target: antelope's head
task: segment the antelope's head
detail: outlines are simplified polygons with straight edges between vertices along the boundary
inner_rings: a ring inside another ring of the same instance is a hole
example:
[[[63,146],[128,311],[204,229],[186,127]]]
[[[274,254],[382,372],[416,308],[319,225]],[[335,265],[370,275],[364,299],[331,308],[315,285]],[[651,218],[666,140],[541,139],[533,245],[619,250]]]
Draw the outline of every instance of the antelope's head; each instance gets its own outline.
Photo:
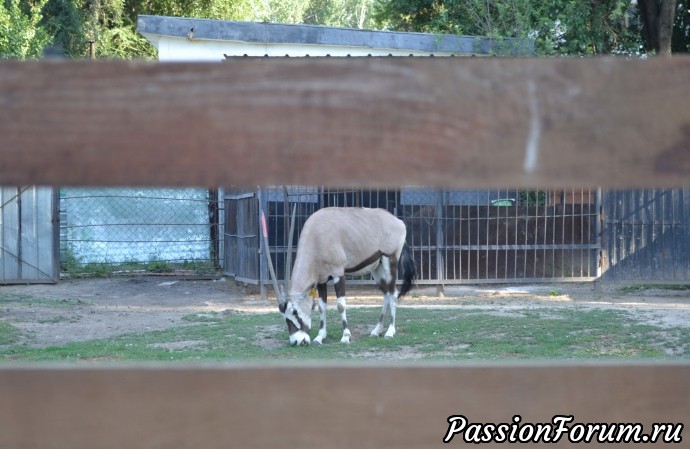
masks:
[[[309,334],[311,327],[311,313],[314,303],[314,299],[305,292],[301,293],[290,293],[289,298],[285,291],[290,292],[290,279],[292,256],[292,246],[295,222],[296,208],[296,204],[293,210],[289,232],[286,261],[286,270],[285,277],[287,284],[287,289],[283,289],[279,286],[273,265],[269,248],[267,227],[264,212],[261,213],[262,224],[262,228],[268,262],[269,271],[277,298],[279,311],[286,321],[289,335],[289,340],[292,346],[305,346],[310,344],[311,340]]]
[[[305,345],[309,345],[311,341],[309,334],[311,327],[311,315],[314,299],[309,295],[291,295],[290,298],[283,302],[279,302],[278,307],[281,314],[285,319],[288,327],[289,339],[292,346]]]

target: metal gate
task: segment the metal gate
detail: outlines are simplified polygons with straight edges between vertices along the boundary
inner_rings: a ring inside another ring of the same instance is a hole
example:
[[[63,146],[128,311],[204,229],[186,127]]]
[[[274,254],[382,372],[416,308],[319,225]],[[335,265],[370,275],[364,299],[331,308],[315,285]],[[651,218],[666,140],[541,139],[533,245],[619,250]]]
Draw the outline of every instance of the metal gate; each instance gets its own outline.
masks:
[[[596,189],[571,189],[530,191],[504,190],[472,191],[403,189],[398,215],[407,223],[408,240],[417,261],[419,284],[439,284],[565,281],[586,281],[595,279],[598,275],[599,233],[598,213],[600,196]]]
[[[259,220],[258,196],[256,191],[239,189],[226,189],[224,194],[225,218],[225,227],[224,240],[225,244],[224,259],[224,273],[233,276],[236,280],[247,283],[258,284],[260,279],[259,240]]]
[[[29,186],[31,187],[0,187],[0,284],[19,283],[53,283],[59,281],[59,221],[57,192],[53,188]]]
[[[690,281],[690,189],[652,189],[650,190],[607,191],[604,196],[603,219],[604,224],[602,261],[604,269],[603,278],[613,280],[678,281]]]
[[[444,190],[407,187],[387,190],[335,189],[319,187],[291,187],[285,188],[271,188],[258,191],[233,191],[226,195],[227,230],[226,238],[228,249],[234,256],[226,260],[226,272],[234,274],[240,280],[268,286],[268,272],[263,257],[255,258],[266,249],[258,238],[258,207],[266,212],[269,230],[269,246],[279,279],[283,278],[290,210],[296,203],[297,211],[295,243],[306,219],[319,208],[331,206],[358,207],[377,207],[387,209],[405,222],[408,230],[407,240],[417,265],[418,273],[417,283],[436,285],[472,283],[498,283],[595,280],[599,274],[600,224],[599,215],[601,194],[595,189],[567,189],[534,191],[502,190]],[[246,226],[244,234],[232,230],[233,220]],[[236,265],[241,261],[247,265],[241,275]],[[371,283],[370,277],[351,281],[357,283]],[[251,202],[243,210],[239,210],[241,200]],[[240,243],[244,244],[243,250],[244,258],[238,256]]]

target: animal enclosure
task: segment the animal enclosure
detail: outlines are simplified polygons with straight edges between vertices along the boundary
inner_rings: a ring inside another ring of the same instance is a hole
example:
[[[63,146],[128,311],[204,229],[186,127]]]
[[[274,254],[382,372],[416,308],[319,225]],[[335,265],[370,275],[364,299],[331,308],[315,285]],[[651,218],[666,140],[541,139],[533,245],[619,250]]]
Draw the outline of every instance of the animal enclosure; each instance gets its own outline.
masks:
[[[268,273],[259,254],[266,250],[258,237],[258,210],[266,210],[269,227],[269,248],[281,279],[284,275],[289,214],[293,204],[297,206],[295,243],[305,220],[318,209],[331,206],[384,208],[403,220],[407,227],[407,241],[417,266],[417,283],[436,285],[476,283],[560,281],[589,281],[598,277],[600,193],[595,189],[561,189],[540,191],[498,190],[441,190],[412,188],[368,190],[364,189],[335,189],[323,187],[291,187],[259,190],[227,191],[225,197],[226,247],[225,272],[244,282],[268,285]],[[353,282],[372,282],[368,277]]]
[[[267,211],[270,224],[270,248],[282,271],[287,234],[285,209],[288,203],[298,205],[298,231],[306,218],[316,210],[331,205],[382,207],[399,216],[408,226],[408,241],[418,266],[418,284],[451,285],[461,283],[617,280],[680,281],[690,279],[690,198],[687,189],[605,190],[590,189],[516,190],[445,190],[410,188],[367,190],[292,186],[286,191],[281,188],[257,190],[225,189],[219,202],[216,190],[147,188],[143,189],[60,189],[60,262],[63,268],[77,271],[86,265],[106,265],[116,270],[137,268],[151,270],[181,268],[212,270],[219,266],[241,282],[265,284],[267,274],[262,271],[257,234],[259,207]],[[11,254],[9,210],[13,202],[8,200],[4,203],[6,244],[2,247]],[[47,225],[51,223],[50,216],[37,212]],[[23,215],[26,219],[34,216],[30,205]],[[14,276],[6,269],[5,281]],[[42,281],[58,279],[56,274]]]

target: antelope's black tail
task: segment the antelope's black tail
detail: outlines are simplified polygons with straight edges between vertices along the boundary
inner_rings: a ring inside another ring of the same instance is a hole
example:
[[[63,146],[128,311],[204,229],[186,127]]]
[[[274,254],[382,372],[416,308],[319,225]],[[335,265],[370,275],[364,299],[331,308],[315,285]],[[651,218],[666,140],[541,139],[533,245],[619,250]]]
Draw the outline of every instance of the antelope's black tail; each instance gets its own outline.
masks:
[[[398,262],[398,269],[403,280],[398,297],[400,298],[410,291],[414,280],[416,276],[416,265],[406,242],[405,243]]]

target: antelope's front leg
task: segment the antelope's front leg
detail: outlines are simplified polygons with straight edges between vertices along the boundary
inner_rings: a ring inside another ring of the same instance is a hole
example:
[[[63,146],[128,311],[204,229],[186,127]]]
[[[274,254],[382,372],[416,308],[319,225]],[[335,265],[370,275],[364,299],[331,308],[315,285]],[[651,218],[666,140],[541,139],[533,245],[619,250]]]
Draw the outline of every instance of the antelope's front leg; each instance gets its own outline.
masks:
[[[321,344],[323,343],[323,339],[327,336],[326,325],[327,299],[327,284],[317,284],[318,300],[318,307],[320,319],[320,325],[317,337],[314,339],[314,343]]]
[[[346,304],[344,282],[344,278],[342,277],[334,281],[337,298],[337,307],[340,314],[341,319],[343,327],[343,335],[341,339],[341,343],[349,344],[351,340],[351,333],[348,327],[346,312]]]

